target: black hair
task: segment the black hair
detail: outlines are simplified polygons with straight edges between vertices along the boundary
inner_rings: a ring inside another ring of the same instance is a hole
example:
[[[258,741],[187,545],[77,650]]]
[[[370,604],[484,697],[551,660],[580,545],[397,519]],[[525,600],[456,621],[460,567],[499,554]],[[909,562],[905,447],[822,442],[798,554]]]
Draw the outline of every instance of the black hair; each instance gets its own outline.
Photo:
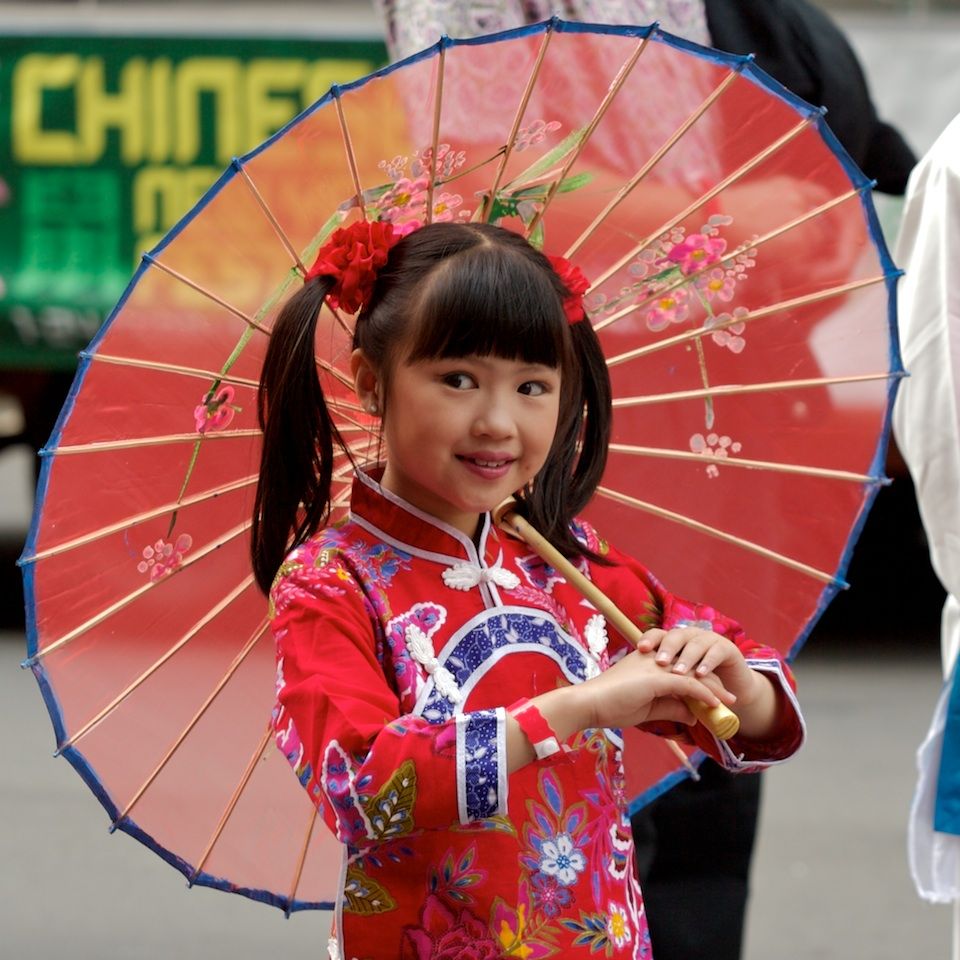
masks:
[[[611,420],[610,381],[600,344],[588,320],[568,324],[563,305],[569,292],[547,258],[516,232],[482,223],[437,223],[417,229],[394,246],[357,318],[352,342],[377,368],[382,385],[381,404],[386,404],[390,372],[402,352],[405,362],[476,355],[501,357],[560,369],[561,397],[557,430],[546,463],[526,489],[515,493],[528,520],[565,555],[592,554],[571,534],[570,521],[591,499],[605,467]],[[337,446],[353,460],[328,411],[317,374],[314,345],[318,314],[334,281],[322,275],[309,280],[282,308],[273,328],[260,381],[258,413],[263,435],[260,476],[255,500],[251,549],[256,581],[266,593],[288,549],[306,541],[329,517],[333,451]]]

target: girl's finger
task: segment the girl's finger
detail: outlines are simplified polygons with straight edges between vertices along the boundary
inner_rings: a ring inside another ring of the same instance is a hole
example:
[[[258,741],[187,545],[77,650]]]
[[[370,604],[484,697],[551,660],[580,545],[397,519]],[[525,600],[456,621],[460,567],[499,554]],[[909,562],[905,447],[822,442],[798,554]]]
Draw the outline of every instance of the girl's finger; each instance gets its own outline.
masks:
[[[697,676],[703,676],[709,673],[715,672],[717,668],[732,659],[731,654],[738,655],[736,648],[731,642],[713,644],[702,657],[696,671]]]
[[[713,638],[708,634],[698,633],[683,646],[672,668],[675,673],[688,673],[701,662],[713,642]],[[697,677],[701,676],[701,672],[697,669]]]
[[[673,662],[681,650],[703,632],[697,628],[685,627],[668,631],[659,644],[656,657],[657,664],[666,665]]]
[[[656,649],[664,636],[666,636],[667,631],[657,628],[653,628],[644,632],[641,639],[637,644],[636,649],[643,653],[649,653]]]
[[[720,700],[731,707],[737,700],[736,695],[726,688],[720,678],[713,674],[709,674],[703,677],[698,677]]]
[[[717,694],[706,684],[701,680],[686,676],[679,676],[671,673],[663,672],[663,678],[667,682],[663,690],[666,695],[683,698],[690,698],[698,700],[712,707],[718,705],[721,701]]]

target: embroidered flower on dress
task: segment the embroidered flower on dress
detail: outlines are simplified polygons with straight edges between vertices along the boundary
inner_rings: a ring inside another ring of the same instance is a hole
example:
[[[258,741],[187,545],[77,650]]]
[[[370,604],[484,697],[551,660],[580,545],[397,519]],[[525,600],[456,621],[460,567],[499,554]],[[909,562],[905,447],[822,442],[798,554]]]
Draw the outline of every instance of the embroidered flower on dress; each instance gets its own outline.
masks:
[[[573,896],[569,888],[561,885],[555,876],[550,876],[544,873],[536,873],[532,877],[533,890],[532,894],[534,907],[542,911],[547,917],[555,917],[572,902]]]
[[[448,700],[454,703],[459,703],[462,699],[462,694],[452,673],[440,664],[434,653],[432,641],[422,630],[414,624],[408,624],[405,630],[405,640],[407,648],[412,658],[422,665],[426,672],[432,676],[437,691]]]
[[[411,955],[418,960],[498,960],[502,955],[499,945],[492,939],[488,925],[468,910],[463,908],[457,915],[446,906],[440,898],[432,894],[427,896],[421,912],[419,927],[407,926],[403,934],[415,952]],[[403,956],[411,956],[408,950],[403,950]]]
[[[576,883],[578,875],[586,868],[586,860],[583,853],[576,846],[568,833],[559,833],[555,838],[544,841],[541,846],[541,857],[538,864],[540,872],[548,876],[556,878],[558,883],[564,886],[570,886]]]
[[[607,933],[618,949],[622,949],[631,939],[631,933],[629,917],[624,907],[613,902],[609,902],[608,907],[609,915],[607,927]]]

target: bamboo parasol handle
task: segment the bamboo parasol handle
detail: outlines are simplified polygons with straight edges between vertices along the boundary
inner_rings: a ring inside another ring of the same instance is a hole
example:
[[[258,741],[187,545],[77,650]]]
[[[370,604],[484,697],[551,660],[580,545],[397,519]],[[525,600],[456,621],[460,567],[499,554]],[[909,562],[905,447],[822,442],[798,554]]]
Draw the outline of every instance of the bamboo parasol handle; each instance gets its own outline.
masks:
[[[561,574],[630,642],[635,646],[642,640],[642,631],[593,583],[586,577],[523,517],[512,509],[515,504],[514,500],[508,499],[493,511],[494,520],[502,529],[524,541],[545,561]],[[711,708],[702,702],[685,698],[685,703],[691,711],[718,739],[726,740],[735,735],[739,728],[739,717],[723,704]]]

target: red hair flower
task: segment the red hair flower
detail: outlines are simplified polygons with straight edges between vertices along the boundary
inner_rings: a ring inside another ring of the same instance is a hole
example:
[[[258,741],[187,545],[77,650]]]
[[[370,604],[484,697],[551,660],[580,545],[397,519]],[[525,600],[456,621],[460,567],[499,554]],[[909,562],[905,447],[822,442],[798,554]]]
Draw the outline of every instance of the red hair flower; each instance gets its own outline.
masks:
[[[568,291],[568,295],[564,301],[564,308],[568,323],[572,325],[583,320],[585,316],[582,299],[584,295],[590,287],[590,283],[580,269],[565,258],[557,256],[548,256],[548,260]]]
[[[398,227],[389,222],[371,221],[356,221],[348,226],[334,231],[327,243],[319,250],[315,261],[305,277],[305,282],[317,276],[331,276],[336,280],[327,298],[330,305],[352,314],[356,313],[369,298],[378,272],[386,263],[390,249],[418,225],[411,223]]]

